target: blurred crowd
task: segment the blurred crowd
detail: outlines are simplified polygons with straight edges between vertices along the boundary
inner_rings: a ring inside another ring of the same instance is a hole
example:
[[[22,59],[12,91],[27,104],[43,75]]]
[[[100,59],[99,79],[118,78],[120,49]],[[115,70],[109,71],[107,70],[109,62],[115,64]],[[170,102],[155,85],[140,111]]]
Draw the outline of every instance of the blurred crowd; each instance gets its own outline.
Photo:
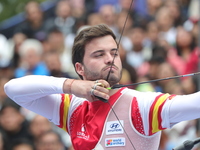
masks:
[[[73,150],[68,134],[63,131],[54,125],[45,118],[25,109],[20,107],[9,99],[4,92],[3,87],[6,82],[13,78],[18,78],[27,75],[42,75],[72,78],[78,78],[71,61],[71,50],[74,38],[79,31],[88,26],[104,23],[108,25],[113,31],[119,40],[122,33],[119,50],[123,66],[123,75],[120,84],[126,84],[133,83],[174,76],[192,73],[199,71],[199,51],[198,42],[199,30],[198,23],[200,16],[198,0],[134,0],[129,13],[131,0],[109,0],[105,1],[95,0],[59,0],[56,5],[54,12],[50,15],[43,11],[38,3],[34,1],[29,1],[24,8],[26,20],[15,27],[12,38],[6,38],[6,36],[0,33],[0,150]],[[179,78],[144,84],[128,87],[141,91],[148,91],[163,92],[173,94],[190,94],[199,90],[199,76],[188,76],[190,77]],[[174,126],[172,129],[163,131],[161,140],[159,150],[169,150],[181,144],[186,140],[191,140],[200,136],[199,129],[200,125],[198,120],[186,121]],[[123,25],[127,17],[126,26]],[[196,149],[199,149],[197,144]]]

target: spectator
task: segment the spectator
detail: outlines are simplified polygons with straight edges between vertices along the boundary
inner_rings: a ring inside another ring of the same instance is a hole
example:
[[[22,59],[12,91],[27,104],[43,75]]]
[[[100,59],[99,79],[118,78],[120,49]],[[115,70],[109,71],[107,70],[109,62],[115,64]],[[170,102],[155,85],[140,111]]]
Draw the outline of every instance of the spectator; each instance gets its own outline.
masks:
[[[129,13],[131,17],[134,21],[134,24],[138,26],[145,26],[147,22],[147,21],[145,17],[142,13],[139,12],[139,9],[136,9],[134,8],[138,6],[134,5],[138,3],[137,2],[130,0],[119,0],[119,3],[117,9],[115,10],[119,13],[123,11],[128,12],[130,7],[131,7],[130,12],[131,13]],[[132,6],[130,6],[131,4],[132,2]]]
[[[53,51],[51,52],[46,53],[44,57],[45,63],[46,64],[49,71],[50,71],[50,75],[53,76],[60,77],[64,77],[71,78],[69,74],[65,72],[63,72],[61,66],[62,66],[60,58],[58,53]]]
[[[150,60],[144,62],[139,68],[137,72],[138,76],[138,82],[146,81],[151,80],[157,79],[157,75],[159,70],[157,69],[159,66],[161,64],[165,62],[166,62],[167,58],[167,52],[165,48],[159,45],[154,45],[154,47],[152,47],[152,58],[151,56]],[[146,84],[142,84],[138,85],[136,89],[140,91],[161,91],[161,90],[159,86],[158,87],[156,82],[151,82],[153,83]]]
[[[186,20],[186,17],[188,16],[184,15],[184,14],[181,10],[180,4],[179,4],[180,2],[179,1],[171,0],[166,0],[168,1],[164,1],[164,6],[166,6],[170,11],[171,15],[173,18],[174,22],[174,26],[177,27],[183,24]]]
[[[152,56],[152,52],[149,46],[147,45],[145,45],[145,32],[143,28],[139,27],[134,27],[129,31],[130,39],[132,43],[132,50],[127,52],[127,62],[133,67],[137,70],[145,61],[150,60],[150,59]]]
[[[29,38],[32,38],[37,39],[41,41],[45,39],[48,28],[45,23],[45,20],[43,12],[38,2],[34,1],[30,1],[26,4],[25,9],[26,19],[23,23],[18,25],[15,30],[15,33],[22,33],[26,35],[28,39]]]
[[[100,7],[99,13],[102,17],[104,21],[104,23],[108,25],[112,30],[114,33],[117,33],[117,29],[116,22],[117,15],[115,11],[114,6],[110,5],[102,5],[104,6]]]
[[[118,38],[121,34],[123,29],[124,28],[123,36],[127,36],[127,35],[129,31],[134,25],[134,20],[128,12],[129,11],[124,10],[120,12],[117,16],[117,18],[116,22],[118,31],[117,34]],[[124,23],[126,20],[126,26],[124,27]],[[128,19],[127,16],[127,14],[128,15]],[[127,22],[126,19],[126,17],[127,18]]]
[[[37,150],[67,150],[67,148],[65,148],[61,138],[59,134],[57,132],[53,131],[48,131],[46,132],[41,135],[40,136],[38,139],[36,144]]]
[[[57,130],[56,131],[56,126],[49,121],[49,120],[44,117],[40,115],[35,114],[35,115],[30,121],[29,131],[30,131],[32,138],[32,142],[33,140],[36,145],[37,141],[41,135],[47,132],[52,130],[59,133],[57,134],[60,134],[61,138],[64,139],[65,139],[64,145],[67,147],[70,147],[71,145],[71,143],[68,133],[59,132],[60,130],[62,131],[61,129]]]
[[[84,7],[86,7],[88,2],[85,1],[87,0],[69,0],[71,8],[72,8],[72,12],[71,13],[73,17],[77,19],[78,18],[82,17],[86,12],[86,8]],[[91,1],[90,4],[94,3],[93,2],[93,0],[89,0]],[[87,11],[89,12],[88,9]],[[90,7],[89,9],[91,9]]]
[[[47,119],[42,116],[36,114],[32,119],[31,121],[30,119],[30,124],[29,129],[30,133],[32,136],[34,143],[35,143],[39,136],[43,134],[43,133],[48,131],[51,130],[52,130],[52,125]]]
[[[12,49],[13,53],[11,62],[11,66],[16,69],[18,66],[19,68],[20,61],[19,50],[21,45],[27,38],[25,34],[21,33],[17,33],[15,34],[14,34],[11,40],[10,44],[12,44],[13,50]]]
[[[62,0],[58,1],[58,2],[56,6],[56,13],[55,11],[56,16],[48,19],[45,24],[50,26],[48,28],[51,30],[55,28],[59,29],[63,34],[65,36],[69,35],[68,34],[73,32],[73,27],[75,24],[75,19],[72,17],[71,10],[72,12],[70,2],[67,0]]]
[[[0,127],[4,130],[9,142],[10,143],[11,143],[20,138],[32,139],[28,131],[28,127],[29,123],[25,118],[20,112],[20,109],[21,107],[9,99],[7,99],[3,104],[3,105],[0,112]]]
[[[49,75],[49,71],[48,70],[45,63],[44,63],[42,59],[43,49],[41,42],[37,41],[39,40],[32,39],[28,39],[24,41],[20,47],[19,54],[20,54],[20,58],[21,62],[19,67],[15,69],[15,77],[19,78],[20,77],[27,75],[32,75],[30,74],[37,75]]]
[[[163,1],[161,0],[147,0],[147,11],[148,9],[146,18],[148,22],[155,20],[155,17],[157,12],[162,5]]]
[[[191,76],[193,77],[188,77],[183,80],[182,80],[181,84],[183,88],[185,93],[188,94],[190,94],[199,90],[199,83],[198,79],[199,81],[199,76]]]
[[[175,49],[170,49],[168,53],[169,57],[168,58],[169,61],[179,74],[186,74],[197,71],[198,65],[198,49],[196,48],[195,41],[191,33],[191,32],[186,31],[183,27],[179,27],[177,28],[176,45]]]
[[[119,52],[122,63],[123,70],[121,71],[123,72],[122,75],[122,79],[120,80],[120,84],[126,84],[135,83],[137,80],[137,75],[136,71],[131,65],[127,63],[127,58],[126,60],[127,55],[127,51],[125,50],[121,44],[120,45]],[[130,88],[135,88],[132,86],[130,86]]]
[[[138,82],[144,81],[153,80],[157,78],[157,75],[159,70],[157,69],[161,63],[166,62],[167,58],[167,52],[165,48],[161,46],[157,45],[155,45],[152,49],[152,56],[150,60],[149,61],[145,61],[139,68],[137,72],[138,76]],[[146,89],[146,87],[148,87],[147,90],[156,91],[160,91],[160,89],[155,82],[153,82],[146,86],[146,84],[141,84],[137,86],[137,90],[142,91],[140,90],[145,91]]]
[[[159,32],[158,24],[154,21],[152,21],[148,23],[146,27],[147,27],[146,30],[146,38],[148,39],[146,39],[149,44],[152,48],[158,44]]]
[[[11,150],[35,150],[35,148],[32,142],[31,141],[24,138],[20,138],[16,140],[11,144]]]
[[[165,6],[161,6],[163,7],[160,7],[155,16],[155,21],[157,22],[159,30],[160,33],[159,38],[165,39],[170,45],[174,45],[176,40],[175,41],[176,33],[176,28],[174,26],[174,18],[173,18],[171,13],[169,9]]]
[[[117,15],[116,23],[117,29],[117,33],[114,34],[116,34],[117,38],[121,38],[119,37],[122,36],[121,41],[121,43],[125,50],[131,50],[132,46],[132,44],[129,37],[128,36],[129,31],[134,25],[134,21],[132,17],[131,18],[130,14],[128,14],[128,11],[124,10],[122,11],[118,14]],[[126,21],[126,25],[124,28],[124,23]],[[127,22],[126,19],[126,17],[127,18]],[[123,35],[122,33],[123,30]]]
[[[175,87],[175,86],[172,86],[172,85],[177,85],[178,84],[180,85],[180,79],[174,79],[174,80],[164,80],[164,81],[160,81],[156,83],[158,84],[158,87],[157,88],[160,88],[160,91],[159,92],[166,92],[166,93],[170,93],[170,94],[184,94],[183,91],[181,89],[178,89],[181,88],[181,86],[178,86],[179,88],[177,88],[177,86],[176,86],[176,88],[174,88],[174,90],[172,90],[172,87]],[[163,63],[159,64],[159,66],[157,67],[157,77],[156,77],[157,79],[166,78],[166,77],[172,77],[172,76],[176,76],[177,74],[176,72],[168,62],[163,62]],[[166,90],[169,89],[170,91]],[[169,87],[171,87],[171,89]]]
[[[70,76],[77,77],[77,76],[74,69],[72,64],[71,61],[71,49],[70,45],[65,45],[65,40],[64,36],[62,32],[56,29],[54,29],[48,34],[47,39],[47,43],[49,44],[50,50],[50,51],[54,51],[59,54],[59,56],[61,64],[61,71],[70,75]]]
[[[104,21],[102,17],[99,13],[91,13],[90,15],[89,13],[87,20],[87,24],[91,26],[103,23]]]

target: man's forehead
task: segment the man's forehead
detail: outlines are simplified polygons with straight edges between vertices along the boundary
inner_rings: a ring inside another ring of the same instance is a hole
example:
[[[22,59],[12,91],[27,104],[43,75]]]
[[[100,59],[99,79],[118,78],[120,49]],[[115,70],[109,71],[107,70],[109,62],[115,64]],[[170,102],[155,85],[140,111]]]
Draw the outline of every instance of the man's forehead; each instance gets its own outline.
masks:
[[[100,37],[92,39],[91,41],[86,44],[85,48],[86,52],[87,50],[92,51],[104,50],[108,50],[117,49],[117,44],[115,40],[114,40],[112,36],[108,35],[109,36]]]
[[[107,51],[112,52],[114,52],[119,49],[115,48],[111,48],[113,49],[98,49],[93,51],[92,53],[102,53]]]

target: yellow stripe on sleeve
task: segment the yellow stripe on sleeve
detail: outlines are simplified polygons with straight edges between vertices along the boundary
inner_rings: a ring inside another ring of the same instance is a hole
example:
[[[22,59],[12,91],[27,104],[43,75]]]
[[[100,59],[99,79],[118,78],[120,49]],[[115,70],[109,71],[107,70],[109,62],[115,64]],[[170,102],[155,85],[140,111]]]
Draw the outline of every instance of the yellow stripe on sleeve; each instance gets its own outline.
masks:
[[[165,101],[170,95],[169,94],[165,94],[163,95],[159,98],[154,106],[152,120],[152,133],[158,132],[160,130],[159,127],[159,117],[158,116],[162,114],[158,114],[161,112],[159,112],[159,108]]]
[[[64,101],[64,107],[63,112],[64,110],[63,115],[63,125],[62,129],[66,131],[67,131],[67,124],[68,114],[70,102],[70,99],[68,94],[65,94]]]

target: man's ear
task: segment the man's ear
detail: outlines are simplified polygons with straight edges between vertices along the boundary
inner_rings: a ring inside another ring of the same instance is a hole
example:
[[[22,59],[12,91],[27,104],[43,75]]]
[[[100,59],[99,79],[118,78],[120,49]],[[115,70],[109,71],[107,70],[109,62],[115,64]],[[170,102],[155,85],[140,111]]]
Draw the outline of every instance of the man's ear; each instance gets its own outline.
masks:
[[[75,64],[75,67],[76,71],[79,75],[84,76],[84,68],[82,64],[78,62]]]

